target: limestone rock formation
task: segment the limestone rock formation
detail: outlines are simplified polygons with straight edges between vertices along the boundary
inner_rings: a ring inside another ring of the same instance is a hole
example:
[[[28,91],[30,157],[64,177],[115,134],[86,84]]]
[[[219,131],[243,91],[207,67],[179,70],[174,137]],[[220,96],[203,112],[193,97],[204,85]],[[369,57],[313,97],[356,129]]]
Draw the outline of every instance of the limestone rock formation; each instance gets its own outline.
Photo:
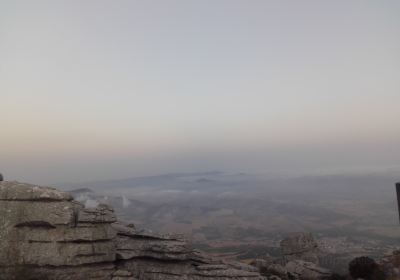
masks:
[[[261,277],[256,268],[251,266],[239,263],[218,261],[212,259],[191,248],[191,247],[181,236],[173,235],[151,235],[138,232],[134,229],[118,223],[113,226],[118,232],[116,240],[116,252],[118,267],[125,270],[133,272],[133,275],[139,279],[148,280],[156,280],[163,279],[167,280],[190,279],[196,280],[211,279],[218,279],[222,280],[235,279],[240,279],[244,280],[251,279],[266,279]]]
[[[393,280],[400,279],[400,251],[395,251],[390,254],[383,257],[378,263],[382,270],[385,274],[387,280]]]
[[[109,206],[100,204],[95,208],[87,208],[82,204],[73,200],[69,194],[51,188],[13,182],[0,182],[0,280],[88,280],[92,279],[103,280],[173,280],[177,279],[194,280],[216,279],[223,280],[261,280],[266,278],[260,275],[255,267],[240,263],[217,261],[194,250],[181,236],[145,234],[132,227],[117,222],[113,211]]]
[[[317,264],[319,263],[318,256],[319,251],[317,243],[311,233],[297,233],[299,234],[294,234],[288,237],[281,241],[280,245],[282,253],[283,253],[284,257],[287,261],[300,259],[311,262]]]
[[[290,261],[284,265],[273,262],[260,260],[255,260],[252,264],[256,266],[259,270],[262,275],[267,276],[269,280],[273,277],[276,277],[282,280],[319,280],[330,279],[332,273],[327,269],[320,267],[314,263],[308,262],[301,260],[294,260]]]
[[[318,245],[311,233],[298,233],[290,236],[281,241],[280,245],[282,254],[282,256],[273,258],[269,257],[265,259],[257,259],[252,262],[252,265],[258,268],[259,272],[270,279],[276,277],[282,280],[318,280],[329,279],[332,274],[330,270],[323,268],[319,266],[319,252]]]
[[[320,267],[313,263],[300,260],[293,260],[295,261],[291,261],[286,264],[285,269],[287,270],[288,274],[292,276],[292,279],[311,280],[320,280],[327,279],[333,274],[328,270]]]
[[[52,188],[42,187],[14,182],[0,182],[0,279],[46,279],[47,275],[54,275],[53,279],[76,279],[74,277],[108,277],[113,273],[116,248],[114,244],[116,232],[110,225],[116,220],[112,210],[108,206],[102,205],[95,209],[85,209],[83,205],[72,200],[70,195]]]

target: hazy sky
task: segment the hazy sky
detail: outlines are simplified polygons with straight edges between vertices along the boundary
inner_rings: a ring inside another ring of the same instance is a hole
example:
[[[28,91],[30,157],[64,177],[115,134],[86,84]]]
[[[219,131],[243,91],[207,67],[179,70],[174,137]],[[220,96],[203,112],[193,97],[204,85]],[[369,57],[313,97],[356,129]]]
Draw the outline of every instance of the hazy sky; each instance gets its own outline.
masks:
[[[337,1],[230,0],[88,1],[30,1],[0,0],[0,170],[10,179],[45,183],[126,177],[164,172],[216,170],[255,172],[289,172],[363,168],[383,168],[400,165],[400,1]]]

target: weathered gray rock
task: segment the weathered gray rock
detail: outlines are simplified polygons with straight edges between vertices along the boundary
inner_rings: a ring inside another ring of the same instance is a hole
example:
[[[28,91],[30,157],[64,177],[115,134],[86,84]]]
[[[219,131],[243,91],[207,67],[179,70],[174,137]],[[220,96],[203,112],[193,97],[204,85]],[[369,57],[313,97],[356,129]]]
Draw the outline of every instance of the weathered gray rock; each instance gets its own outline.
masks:
[[[78,213],[78,222],[81,223],[88,223],[92,224],[97,223],[111,223],[116,222],[116,218],[113,209],[109,206],[104,204],[100,204],[95,208],[87,208],[81,209]]]
[[[118,231],[118,235],[115,241],[117,253],[117,259],[124,259],[122,260],[131,259],[137,257],[158,259],[163,260],[186,260],[192,252],[192,248],[188,244],[180,235],[166,235],[148,234],[136,231],[134,227],[122,224],[123,223],[114,223],[113,228]]]
[[[280,245],[283,256],[274,258],[258,259],[254,260],[251,264],[258,268],[259,272],[270,279],[273,277],[283,280],[319,280],[326,279],[332,275],[330,270],[323,268],[318,265],[319,250],[318,245],[310,233],[299,233],[288,237],[281,241]]]
[[[253,280],[265,279],[260,275],[255,267],[237,262],[227,262],[214,260],[203,254],[192,249],[190,245],[180,235],[157,235],[138,232],[134,229],[118,223],[113,226],[119,231],[116,240],[118,264],[118,268],[133,272],[134,276],[141,280],[176,279],[200,280],[201,279],[215,279],[226,280],[230,279]]]
[[[299,234],[294,234],[288,237],[281,241],[280,246],[285,259],[287,261],[300,259],[314,263],[319,264],[319,257],[318,259],[319,250],[318,245],[311,233],[297,233]]]
[[[113,263],[108,264],[102,263],[100,264],[95,264],[75,266],[30,266],[8,267],[0,267],[0,279],[5,280],[76,280],[74,279],[81,280],[111,280],[116,269]],[[127,278],[123,280],[135,280]]]
[[[136,257],[160,259],[161,260],[187,260],[192,250],[184,240],[175,238],[176,237],[151,235],[138,233],[127,233],[128,228],[119,233],[116,241],[117,259],[131,259]]]
[[[40,187],[40,186],[23,183],[2,181],[0,184],[0,200],[23,201],[72,201],[72,196],[65,192],[58,191],[57,189],[49,187]]]
[[[251,265],[254,266],[263,276],[267,276],[269,280],[275,278],[283,280],[289,280],[289,276],[288,272],[285,267],[280,264],[274,263],[272,259],[257,259],[253,261],[252,260]]]
[[[291,261],[286,264],[285,268],[290,276],[295,279],[304,280],[322,280],[327,279],[331,276],[332,272],[328,270],[320,267],[313,263],[308,262],[301,260],[294,260],[296,261]]]
[[[72,200],[70,195],[52,188],[14,182],[0,182],[0,271],[1,269],[0,279],[23,279],[18,275],[27,274],[24,279],[41,275],[38,279],[47,279],[42,275],[51,275],[50,279],[110,279],[115,266],[115,247],[114,242],[117,232],[110,226],[114,220],[111,208],[100,207],[96,209],[85,209],[83,205]],[[69,275],[75,273],[83,278],[73,278]]]
[[[136,277],[141,280],[179,280],[183,279],[190,280],[203,280],[208,279],[230,280],[234,279],[241,280],[265,280],[268,278],[262,277],[258,272],[250,272],[236,269],[226,264],[204,264],[200,265],[189,260],[182,262],[169,262],[153,259],[143,259],[139,258],[137,259],[125,260],[119,263],[119,267],[133,272]]]
[[[246,264],[241,262],[235,261],[228,261],[228,262],[223,260],[222,263],[226,264],[227,265],[232,268],[234,268],[240,270],[251,272],[258,272],[258,269],[251,265]]]
[[[318,245],[313,236],[311,233],[297,233],[299,234],[294,234],[282,240],[280,244],[281,248],[282,251],[284,255],[288,255],[299,254],[311,251],[313,251],[318,248]]]
[[[112,280],[137,280],[137,278],[134,278],[132,273],[128,271],[124,270],[117,270],[113,273],[112,277],[113,276]]]
[[[91,280],[166,280],[170,279],[197,280],[213,279],[226,280],[259,280],[266,279],[259,274],[257,268],[242,263],[217,261],[193,249],[189,243],[180,235],[157,235],[137,231],[133,226],[117,223],[113,210],[109,206],[100,204],[95,208],[85,208],[82,204],[72,200],[70,195],[51,188],[13,182],[0,182],[0,280]]]

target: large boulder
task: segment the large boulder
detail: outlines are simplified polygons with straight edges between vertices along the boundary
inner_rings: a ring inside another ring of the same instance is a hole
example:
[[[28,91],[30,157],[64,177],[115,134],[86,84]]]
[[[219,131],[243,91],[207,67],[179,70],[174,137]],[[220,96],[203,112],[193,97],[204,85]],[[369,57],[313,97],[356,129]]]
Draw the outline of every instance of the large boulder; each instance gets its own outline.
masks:
[[[280,243],[281,251],[287,261],[300,259],[311,262],[317,264],[319,263],[318,255],[320,251],[319,252],[318,244],[311,233],[296,233],[298,234],[293,234],[284,239]]]
[[[323,268],[319,265],[319,257],[321,252],[319,250],[318,245],[311,233],[298,233],[291,235],[280,242],[280,246],[282,255],[274,258],[270,257],[263,259],[256,259],[251,264],[257,268],[262,275],[266,276],[270,279],[272,277],[278,278],[282,280],[317,280],[328,279],[332,274],[330,270]]]
[[[308,262],[300,260],[293,260],[295,261],[291,261],[286,264],[285,268],[289,276],[289,279],[310,280],[325,280],[330,278],[332,274],[329,270],[320,267],[313,263]]]

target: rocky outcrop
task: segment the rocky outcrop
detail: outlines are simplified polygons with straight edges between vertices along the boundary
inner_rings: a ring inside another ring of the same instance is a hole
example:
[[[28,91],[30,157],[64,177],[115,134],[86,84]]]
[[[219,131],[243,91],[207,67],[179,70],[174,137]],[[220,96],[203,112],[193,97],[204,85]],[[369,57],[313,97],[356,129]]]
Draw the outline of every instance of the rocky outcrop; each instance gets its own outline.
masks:
[[[114,243],[116,232],[111,226],[116,220],[112,210],[104,204],[95,209],[85,209],[82,204],[75,202],[69,194],[50,188],[14,182],[0,182],[0,189],[0,275],[0,279],[46,279],[47,275],[54,275],[54,279],[74,279],[73,275],[82,275],[88,279],[101,276],[108,277],[113,273],[116,250]]]
[[[311,233],[298,233],[290,236],[281,241],[280,245],[282,253],[286,261],[295,260],[299,259],[307,261],[318,264],[319,262],[318,256],[319,250],[318,245]]]
[[[256,259],[251,264],[258,268],[259,272],[270,279],[273,277],[283,280],[318,280],[329,279],[332,275],[330,270],[323,268],[318,265],[319,261],[318,262],[319,252],[318,245],[311,233],[296,233],[282,240],[280,244],[282,256],[273,258],[269,257],[265,259]]]
[[[190,279],[196,280],[213,279],[227,280],[230,279],[240,279],[244,280],[251,279],[266,279],[258,273],[257,268],[240,263],[217,261],[192,249],[188,242],[184,240],[182,236],[176,235],[157,235],[138,232],[132,227],[125,226],[121,223],[117,223],[113,226],[118,232],[116,240],[116,251],[118,268],[133,272],[133,275],[139,279],[148,280],[156,280],[163,279],[167,280]]]
[[[385,256],[380,260],[379,260],[378,264],[386,276],[386,280],[395,280],[400,279],[400,251],[394,251],[394,252],[390,254]]]
[[[284,265],[273,262],[260,260],[256,260],[251,263],[258,268],[261,274],[268,277],[269,280],[272,277],[276,277],[282,280],[320,280],[329,279],[332,275],[331,271],[327,269],[320,267],[314,263],[308,262],[301,260],[294,260],[290,261]]]
[[[101,204],[94,208],[85,208],[83,204],[74,201],[69,194],[51,188],[13,182],[0,182],[0,280],[7,280],[47,280],[88,280],[92,279],[103,280],[173,280],[177,279],[196,280],[212,279],[227,280],[258,280],[267,279],[260,275],[256,268],[241,263],[217,261],[194,250],[182,236],[146,234],[138,231],[132,226],[117,223],[113,210],[109,206]]]
[[[328,270],[320,267],[313,263],[300,260],[293,260],[295,261],[291,261],[286,264],[285,269],[287,270],[288,274],[292,276],[292,279],[311,280],[320,280],[329,279],[329,277],[333,274]]]

